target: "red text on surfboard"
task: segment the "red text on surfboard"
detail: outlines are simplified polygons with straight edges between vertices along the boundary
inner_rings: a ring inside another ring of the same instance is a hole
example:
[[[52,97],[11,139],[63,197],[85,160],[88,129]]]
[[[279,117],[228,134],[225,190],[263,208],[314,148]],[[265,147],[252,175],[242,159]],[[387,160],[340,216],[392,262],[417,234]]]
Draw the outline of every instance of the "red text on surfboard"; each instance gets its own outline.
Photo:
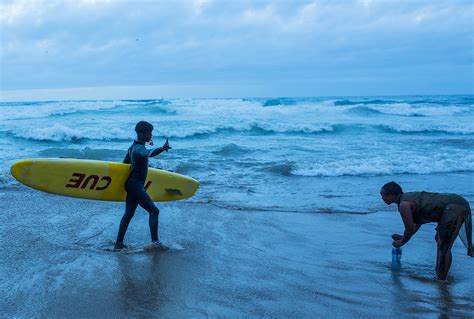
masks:
[[[68,181],[70,182],[64,186],[66,187],[75,188],[79,188],[84,189],[89,186],[89,189],[94,190],[104,190],[108,188],[112,181],[112,178],[108,176],[104,176],[100,177],[96,175],[91,175],[87,176],[86,174],[78,173],[72,173],[72,178]]]

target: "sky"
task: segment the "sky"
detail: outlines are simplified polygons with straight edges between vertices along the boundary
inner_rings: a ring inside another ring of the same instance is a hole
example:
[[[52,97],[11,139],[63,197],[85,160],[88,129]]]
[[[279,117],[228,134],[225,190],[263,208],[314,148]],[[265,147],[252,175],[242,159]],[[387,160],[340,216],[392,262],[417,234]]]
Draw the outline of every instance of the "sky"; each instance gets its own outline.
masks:
[[[0,71],[0,100],[115,99],[135,98],[329,96],[474,94],[474,1],[370,1],[245,1],[216,1],[194,0],[184,1],[119,0],[115,1],[101,0],[0,0],[0,36],[1,40]]]

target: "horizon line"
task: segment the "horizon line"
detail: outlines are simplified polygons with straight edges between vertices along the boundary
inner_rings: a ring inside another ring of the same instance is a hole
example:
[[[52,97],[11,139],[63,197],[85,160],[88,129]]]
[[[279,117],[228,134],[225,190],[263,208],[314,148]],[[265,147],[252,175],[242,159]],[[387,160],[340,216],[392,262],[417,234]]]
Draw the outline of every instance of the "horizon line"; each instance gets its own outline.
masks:
[[[127,85],[113,86],[78,87],[36,89],[20,89],[6,90],[0,89],[0,103],[15,102],[34,102],[67,101],[116,101],[125,100],[188,99],[265,99],[292,98],[332,98],[369,97],[391,97],[424,96],[467,96],[474,95],[474,92],[438,93],[391,93],[357,94],[323,94],[315,92],[314,94],[289,94],[259,93],[226,94],[217,94],[213,96],[210,94],[193,94],[189,91],[203,90],[201,89],[216,91],[220,88],[232,89],[233,87],[229,85],[193,85],[186,84],[182,85],[160,85],[126,86]],[[155,94],[149,90],[156,91],[162,91],[162,93]],[[273,88],[266,88],[261,91],[268,91]],[[122,90],[127,89],[128,93]],[[30,96],[25,98],[26,95]]]

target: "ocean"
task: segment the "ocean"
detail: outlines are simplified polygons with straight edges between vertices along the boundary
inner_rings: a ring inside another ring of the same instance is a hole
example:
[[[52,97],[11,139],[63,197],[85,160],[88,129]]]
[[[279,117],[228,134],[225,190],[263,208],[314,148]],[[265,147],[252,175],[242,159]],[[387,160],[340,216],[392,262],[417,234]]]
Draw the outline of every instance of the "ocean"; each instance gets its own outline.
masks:
[[[437,96],[186,99],[0,102],[0,173],[2,276],[2,308],[6,317],[130,317],[307,317],[330,316],[392,317],[396,315],[419,317],[448,316],[468,317],[474,313],[473,261],[468,258],[460,241],[453,248],[453,265],[447,285],[433,280],[435,251],[434,225],[426,225],[404,248],[401,272],[390,271],[391,233],[404,231],[395,206],[385,206],[379,195],[380,188],[385,182],[396,181],[407,191],[454,192],[474,203],[474,95]],[[106,248],[112,246],[125,205],[68,198],[38,192],[17,183],[8,171],[16,160],[31,158],[67,157],[121,162],[135,136],[134,125],[141,120],[152,122],[154,146],[161,146],[168,137],[172,149],[150,160],[150,165],[193,177],[202,184],[196,195],[185,201],[156,204],[160,209],[160,229],[162,240],[177,249],[157,254],[148,254],[138,249],[148,242],[147,216],[143,211],[134,216],[125,241],[136,248],[137,253],[112,253]]]

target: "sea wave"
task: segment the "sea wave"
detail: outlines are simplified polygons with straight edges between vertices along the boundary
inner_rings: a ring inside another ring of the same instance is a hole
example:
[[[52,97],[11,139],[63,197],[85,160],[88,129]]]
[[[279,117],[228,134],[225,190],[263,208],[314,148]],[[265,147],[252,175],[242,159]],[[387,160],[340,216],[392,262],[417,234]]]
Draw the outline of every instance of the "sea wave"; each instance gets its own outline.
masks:
[[[376,99],[366,100],[355,100],[346,99],[342,100],[335,100],[334,103],[335,106],[344,106],[363,105],[384,104],[394,104],[399,103],[399,101],[391,100]]]
[[[53,116],[55,117],[80,112],[91,111],[108,110],[122,106],[124,103],[117,101],[64,101],[66,102],[44,103],[46,102],[24,103],[17,105],[1,106],[0,120],[15,120],[28,119],[43,118]]]
[[[366,105],[359,104],[355,104],[349,107],[345,107],[345,111],[349,113],[354,113],[364,115],[376,114],[385,115],[389,115],[411,117],[439,117],[452,116],[466,112],[470,110],[468,107],[452,106],[448,106],[442,107],[438,105],[428,106],[419,106],[415,107],[407,103],[394,103],[389,105],[375,105],[370,104]]]
[[[440,139],[433,141],[434,144],[438,144],[452,146],[460,147],[464,147],[467,149],[474,149],[474,139],[458,138],[449,138],[445,139]]]
[[[178,139],[197,138],[206,138],[213,135],[220,134],[232,135],[237,134],[267,135],[278,134],[296,135],[301,134],[309,134],[336,133],[341,134],[351,131],[361,132],[365,130],[376,129],[389,133],[401,134],[432,134],[436,133],[465,135],[474,134],[474,126],[466,124],[457,123],[439,125],[428,123],[375,124],[375,125],[355,123],[339,124],[308,124],[286,123],[272,123],[268,122],[254,123],[237,123],[229,125],[218,125],[186,126],[182,125],[175,127],[157,126],[154,132],[154,136],[159,136]],[[37,141],[64,142],[78,142],[88,140],[101,141],[121,141],[130,140],[135,138],[132,125],[127,129],[112,127],[106,128],[102,127],[72,128],[63,124],[56,123],[49,127],[25,128],[17,128],[12,131],[2,131],[2,135]],[[235,145],[216,151],[222,154],[236,152]]]
[[[22,129],[21,131],[7,132],[2,133],[13,136],[16,138],[27,139],[37,141],[62,142],[78,142],[88,140],[92,140],[97,141],[101,140],[110,141],[120,141],[131,140],[135,138],[134,133],[132,129],[128,130],[115,128],[110,128],[106,129],[102,128],[93,129],[91,128],[85,129],[71,128],[65,125],[57,123],[50,127],[27,129]],[[212,134],[243,132],[253,131],[260,134],[269,133],[262,129],[255,127],[242,128],[229,126],[213,127],[202,126],[194,128],[178,128],[174,131],[164,130],[159,128],[154,130],[154,136],[165,136],[169,138],[199,138],[208,136]]]
[[[397,158],[395,159],[381,157],[362,159],[349,159],[330,161],[323,163],[304,163],[293,164],[291,168],[291,175],[300,176],[328,177],[345,176],[374,176],[400,174],[418,174],[420,175],[438,173],[444,173],[470,171],[474,171],[474,155],[456,156],[439,154],[431,157],[418,156],[412,157],[402,156],[403,160]]]
[[[246,124],[222,125],[213,127],[205,126],[188,129],[182,129],[167,133],[163,132],[162,135],[177,138],[189,138],[193,137],[196,138],[209,136],[213,134],[226,133],[230,134],[239,133],[252,133],[258,135],[281,134],[314,134],[328,132],[332,132],[335,130],[333,126],[325,124],[317,125],[319,124],[311,125],[296,125],[277,123],[273,124],[267,123],[250,123]]]
[[[160,105],[144,105],[128,104],[126,105],[117,105],[113,107],[91,108],[84,108],[72,110],[60,110],[56,112],[53,112],[46,117],[57,117],[73,116],[96,117],[100,117],[117,116],[119,119],[121,115],[125,117],[128,115],[135,115],[133,116],[142,115],[147,116],[159,114],[162,115],[176,115],[176,110],[168,109]]]
[[[294,170],[295,166],[295,162],[287,161],[280,163],[273,163],[265,165],[263,169],[261,169],[261,171],[265,171],[271,173],[273,173],[279,175],[288,176],[292,175],[292,171]]]
[[[176,110],[166,108],[160,105],[140,105],[134,109],[131,113],[134,115],[141,115],[139,114],[150,115],[156,114],[165,115],[175,115],[177,114]]]
[[[467,105],[471,104],[474,100],[471,96],[445,96],[443,97],[439,96],[413,97],[408,96],[404,97],[397,97],[375,98],[358,98],[350,99],[352,98],[332,100],[335,106],[343,106],[366,105],[383,105],[387,106],[394,105],[407,102],[406,103],[410,105],[430,105],[447,106],[455,104],[459,104]]]
[[[463,125],[459,123],[454,123],[450,125],[444,125],[422,124],[424,125],[407,123],[401,124],[394,125],[385,125],[387,124],[375,125],[379,128],[384,131],[391,133],[419,134],[422,133],[431,134],[435,133],[450,134],[454,134],[467,135],[474,134],[474,126],[470,125]]]
[[[229,156],[237,156],[251,152],[253,151],[243,147],[242,147],[233,143],[230,143],[213,152],[214,154],[226,157]]]
[[[202,168],[202,164],[196,161],[179,161],[170,169],[180,174],[188,174],[191,172],[198,170]]]
[[[9,169],[8,171],[0,172],[0,187],[7,187],[13,185],[18,184],[18,183],[14,177],[10,174]]]
[[[409,116],[449,116],[469,111],[469,108],[456,106],[446,106],[448,107],[433,106],[413,107],[412,105],[405,103],[400,103],[396,104],[393,104],[389,106],[371,105],[365,106],[369,109],[388,115]]]
[[[76,114],[87,114],[107,111],[124,110],[125,112],[129,109],[135,112],[145,112],[151,114],[156,114],[173,115],[177,112],[164,106],[171,104],[171,102],[166,100],[122,100],[120,101],[72,101],[19,103],[3,103],[0,110],[0,120],[11,120],[32,119],[54,117],[58,117]]]
[[[88,139],[89,140],[124,140],[133,139],[133,133],[120,129],[115,128],[109,129],[76,129],[57,123],[50,127],[36,128],[14,133],[15,136],[19,138],[24,138],[32,140],[41,141],[64,142],[64,141],[71,142]]]
[[[123,102],[133,103],[135,105],[168,105],[172,103],[171,101],[164,99],[144,99],[142,100],[120,100]]]
[[[50,157],[62,157],[82,159],[105,160],[112,160],[123,159],[126,152],[125,150],[110,149],[98,148],[97,149],[86,147],[82,149],[60,148],[49,148],[39,151],[38,154],[41,157],[49,158]]]
[[[272,98],[264,101],[262,105],[265,107],[273,106],[277,106],[281,105],[290,106],[295,105],[297,102],[297,100],[289,98]]]
[[[112,104],[106,104],[94,106],[95,105],[82,105],[72,106],[68,108],[60,108],[57,110],[49,113],[43,113],[44,117],[57,117],[75,115],[91,115],[98,116],[110,113],[117,113],[117,115],[121,113],[125,115],[128,113],[135,115],[145,114],[147,115],[152,114],[171,115],[175,115],[176,111],[165,106],[172,103],[164,100],[151,100],[149,101],[142,101],[123,103],[127,101],[119,101]]]

